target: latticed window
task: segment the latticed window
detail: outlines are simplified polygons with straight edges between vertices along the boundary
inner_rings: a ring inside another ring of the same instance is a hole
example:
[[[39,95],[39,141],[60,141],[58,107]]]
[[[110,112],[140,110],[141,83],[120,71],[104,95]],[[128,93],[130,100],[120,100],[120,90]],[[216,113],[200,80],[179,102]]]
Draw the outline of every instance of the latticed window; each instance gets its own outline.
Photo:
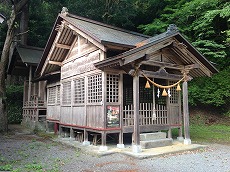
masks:
[[[100,74],[96,75],[90,76],[88,78],[88,103],[92,103],[101,102],[102,100],[102,75]]]
[[[178,95],[179,97],[178,92],[176,89],[176,85],[175,87],[170,88],[170,91],[171,95],[169,99],[170,103],[175,104],[179,103],[178,102]],[[169,85],[171,85],[175,83],[174,81],[169,81]]]
[[[56,94],[56,86],[48,88],[48,104],[55,104]]]
[[[119,75],[109,74],[107,74],[107,102],[118,102],[119,100]]]
[[[75,80],[74,81],[74,103],[84,103],[85,89],[84,78],[79,79]]]
[[[60,104],[60,85],[59,85],[55,88],[57,89],[56,93],[57,95],[56,94],[57,100],[57,104]]]
[[[63,85],[62,102],[62,104],[65,105],[71,104],[71,81],[67,81],[69,82],[64,82]]]

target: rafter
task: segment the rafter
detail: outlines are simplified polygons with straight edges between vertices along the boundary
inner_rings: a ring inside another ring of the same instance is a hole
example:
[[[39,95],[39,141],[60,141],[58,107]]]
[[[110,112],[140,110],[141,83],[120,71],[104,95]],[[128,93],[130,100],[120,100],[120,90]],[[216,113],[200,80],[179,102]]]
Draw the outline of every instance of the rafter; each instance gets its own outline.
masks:
[[[72,46],[62,44],[56,43],[56,47],[59,48],[66,49],[70,49],[71,47]]]
[[[49,60],[49,64],[51,64],[61,66],[63,65],[62,62],[54,61]]]

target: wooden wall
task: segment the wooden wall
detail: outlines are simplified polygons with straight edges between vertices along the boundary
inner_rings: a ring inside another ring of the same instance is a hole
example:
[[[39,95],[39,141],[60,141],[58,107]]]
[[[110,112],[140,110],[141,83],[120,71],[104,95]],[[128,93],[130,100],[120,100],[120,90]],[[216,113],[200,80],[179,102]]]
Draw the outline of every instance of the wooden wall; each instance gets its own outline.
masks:
[[[103,73],[99,70],[95,68],[94,63],[104,59],[105,53],[86,39],[79,35],[78,34],[74,47],[70,51],[66,58],[63,62],[63,66],[61,68],[61,96],[60,119],[60,123],[65,124],[82,127],[99,128],[104,128],[104,111],[102,91],[105,88],[102,88],[102,81]],[[70,83],[69,85],[66,83]],[[72,100],[69,102],[68,100]]]
[[[59,121],[60,120],[60,116],[61,112],[60,113],[61,108],[60,103],[60,81],[52,81],[47,84],[47,114],[46,118],[49,120],[55,120]]]

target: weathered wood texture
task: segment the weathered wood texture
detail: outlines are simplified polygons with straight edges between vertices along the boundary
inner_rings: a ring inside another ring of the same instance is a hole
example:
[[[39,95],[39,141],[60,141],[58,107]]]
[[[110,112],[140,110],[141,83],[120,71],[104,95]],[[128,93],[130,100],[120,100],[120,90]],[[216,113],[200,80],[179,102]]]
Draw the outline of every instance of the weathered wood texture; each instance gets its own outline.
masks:
[[[94,128],[104,128],[104,121],[105,123],[104,118],[104,110],[103,106],[99,105],[99,106],[92,105],[88,105],[87,108],[87,126]]]
[[[65,124],[69,124],[74,126],[96,128],[104,128],[104,111],[102,91],[104,89],[102,85],[102,74],[95,68],[93,64],[99,61],[102,51],[97,47],[78,34],[74,45],[67,57],[62,63],[63,65],[61,68],[61,100],[60,123]]]
[[[60,123],[65,124],[72,124],[72,110],[71,106],[61,106],[61,109],[60,114],[61,112],[60,119]]]
[[[140,123],[139,106],[139,76],[134,76],[133,79],[133,99],[134,105],[133,105],[134,127],[134,134],[133,132],[134,140],[134,144],[136,145],[140,145],[140,129],[139,127]]]
[[[47,114],[46,118],[49,120],[58,120],[59,122],[60,118],[60,106],[48,105],[47,106]]]
[[[156,104],[155,111],[155,113],[154,114],[153,107],[153,103],[140,103],[139,107],[140,107],[139,113],[140,117],[139,122],[140,120],[140,125],[168,125],[168,112],[166,106]],[[124,126],[133,126],[134,124],[134,115],[133,104],[124,106],[123,112],[124,116],[123,121]],[[177,115],[178,117],[178,114],[174,113],[175,114]]]
[[[62,79],[87,72],[97,69],[94,67],[94,63],[99,61],[100,59],[100,54],[101,52],[98,47],[97,47],[91,43],[86,39],[78,35],[78,39],[75,44],[72,50],[66,60],[63,61],[63,65],[61,69],[61,79]]]
[[[45,90],[46,88],[46,83],[45,81],[41,81],[33,83],[28,81],[25,81],[24,84],[23,109],[23,114],[22,112],[23,118],[23,120],[28,121],[39,121],[40,119],[44,119],[46,116],[46,105],[47,107]]]
[[[184,135],[185,139],[190,139],[189,124],[189,115],[188,100],[188,85],[187,81],[184,81],[183,84],[183,109],[184,125]]]
[[[86,116],[85,111],[85,107],[83,106],[75,106],[71,109],[73,110],[72,116],[73,114],[72,123],[73,125],[84,126],[85,126],[85,114]]]

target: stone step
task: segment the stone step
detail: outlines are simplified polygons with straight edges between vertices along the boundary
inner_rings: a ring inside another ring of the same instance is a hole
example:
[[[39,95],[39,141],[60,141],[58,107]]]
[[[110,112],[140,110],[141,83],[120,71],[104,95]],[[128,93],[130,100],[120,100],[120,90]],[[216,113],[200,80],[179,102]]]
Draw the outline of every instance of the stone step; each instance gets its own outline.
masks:
[[[154,133],[144,133],[140,134],[140,141],[145,141],[154,140],[165,139],[166,137],[166,133],[164,132],[158,132]]]
[[[165,138],[165,139],[152,140],[146,141],[140,141],[140,144],[143,149],[146,149],[160,147],[168,146],[172,145],[173,139],[169,138]]]

